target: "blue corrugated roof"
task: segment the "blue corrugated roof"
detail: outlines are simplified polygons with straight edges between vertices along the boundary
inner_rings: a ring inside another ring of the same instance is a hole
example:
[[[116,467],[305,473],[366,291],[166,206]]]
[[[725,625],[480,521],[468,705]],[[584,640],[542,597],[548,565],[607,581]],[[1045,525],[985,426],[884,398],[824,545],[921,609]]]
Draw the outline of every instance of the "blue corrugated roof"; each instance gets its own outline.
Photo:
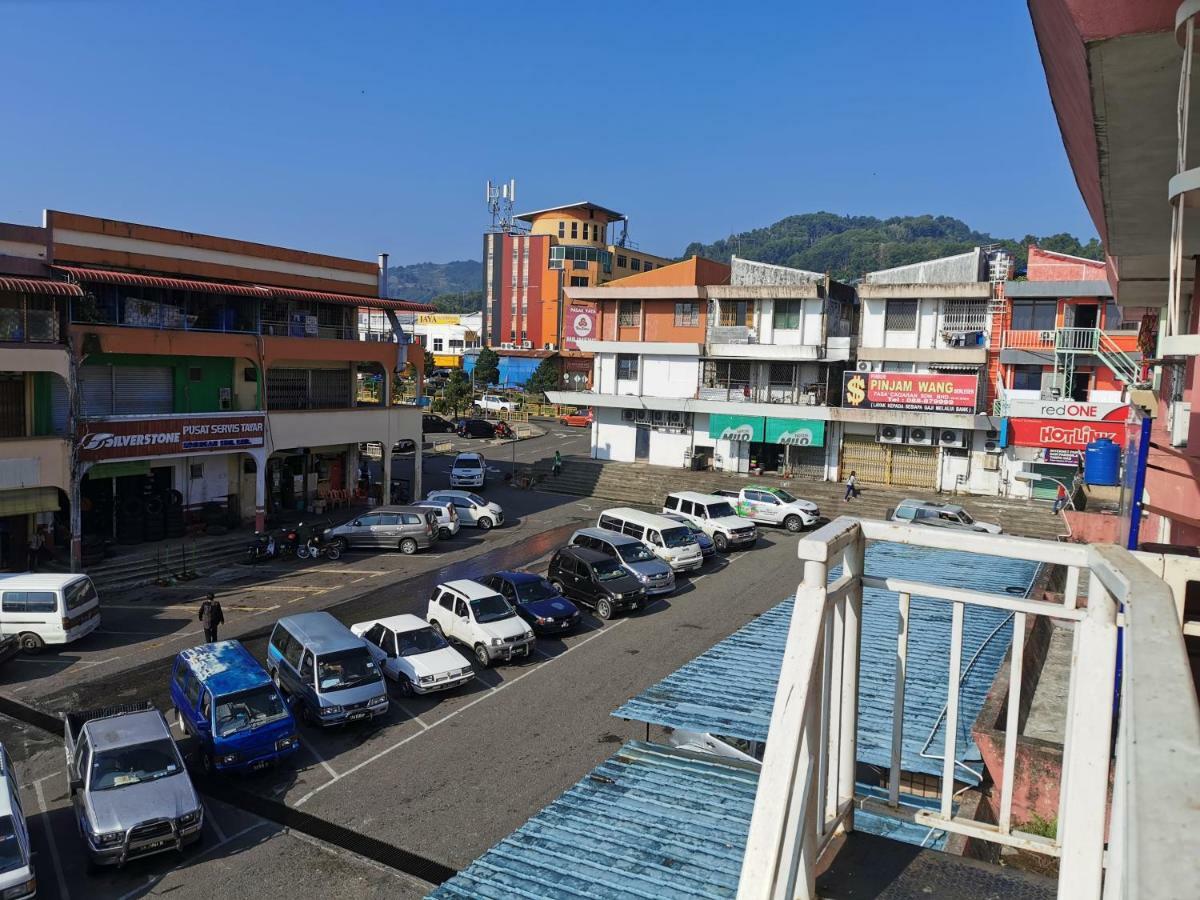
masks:
[[[649,900],[681,900],[685,898],[733,898],[736,893],[758,778],[756,769],[716,757],[640,742],[631,742],[521,827],[428,896],[432,900],[491,900],[631,897]]]
[[[765,742],[793,605],[790,598],[619,708],[614,716],[729,737]],[[940,775],[944,730],[940,715],[946,700],[950,619],[950,603],[916,596],[911,603],[902,766],[907,770]],[[864,592],[859,702],[859,761],[884,767],[890,764],[890,753],[897,609],[895,594],[870,588]],[[1000,593],[1010,586],[1027,587],[1037,566],[1025,561],[872,542],[867,549],[866,570],[871,574],[915,579],[937,584]],[[965,612],[958,744],[960,761],[980,759],[969,732],[1011,640],[1011,625],[1004,611],[969,606]],[[966,781],[976,780],[962,767],[957,776]],[[932,730],[933,738],[924,757],[921,753]]]

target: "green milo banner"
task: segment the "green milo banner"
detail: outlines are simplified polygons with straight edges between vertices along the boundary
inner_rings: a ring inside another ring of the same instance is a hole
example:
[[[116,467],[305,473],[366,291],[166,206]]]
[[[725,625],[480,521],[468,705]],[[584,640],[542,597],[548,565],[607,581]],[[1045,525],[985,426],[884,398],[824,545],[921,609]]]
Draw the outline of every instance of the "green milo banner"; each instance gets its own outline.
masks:
[[[744,416],[721,414],[709,414],[709,436],[716,439],[739,441],[761,442],[764,438],[764,419],[760,416]]]
[[[795,446],[824,446],[825,438],[825,422],[821,420],[786,419],[781,418],[767,418],[765,426],[765,442]]]

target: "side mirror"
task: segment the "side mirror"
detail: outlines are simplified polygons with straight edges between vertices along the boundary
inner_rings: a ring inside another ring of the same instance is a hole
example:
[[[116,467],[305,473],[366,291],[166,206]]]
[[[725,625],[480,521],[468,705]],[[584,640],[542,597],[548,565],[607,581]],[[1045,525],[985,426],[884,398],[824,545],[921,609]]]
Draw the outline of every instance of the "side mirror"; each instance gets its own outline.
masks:
[[[360,527],[362,523],[360,519],[355,519],[351,524],[355,527]]]
[[[77,777],[72,776],[68,778],[69,792],[74,792],[82,789],[83,785],[82,779]]]
[[[211,731],[211,724],[206,720],[201,720],[196,723],[198,731],[203,732],[207,732]]]

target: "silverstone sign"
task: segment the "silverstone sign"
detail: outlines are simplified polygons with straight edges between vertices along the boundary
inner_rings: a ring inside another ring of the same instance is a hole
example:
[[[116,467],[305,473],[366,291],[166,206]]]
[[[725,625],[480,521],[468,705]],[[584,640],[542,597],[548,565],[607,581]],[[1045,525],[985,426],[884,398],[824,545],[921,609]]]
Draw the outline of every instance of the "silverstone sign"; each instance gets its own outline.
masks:
[[[82,426],[78,444],[79,459],[86,461],[95,461],[240,450],[264,446],[264,418],[260,415],[248,416],[221,416],[205,417],[185,416],[161,418],[92,420]]]

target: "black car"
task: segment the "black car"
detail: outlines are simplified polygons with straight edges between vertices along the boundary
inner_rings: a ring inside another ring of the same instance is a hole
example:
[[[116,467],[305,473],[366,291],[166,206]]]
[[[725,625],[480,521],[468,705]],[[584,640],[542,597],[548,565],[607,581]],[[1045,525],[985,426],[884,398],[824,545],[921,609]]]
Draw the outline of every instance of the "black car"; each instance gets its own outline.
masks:
[[[416,444],[414,440],[405,438],[406,439],[401,439],[394,444],[392,449],[394,453],[410,453],[415,452]]]
[[[626,571],[619,560],[597,551],[570,546],[556,552],[549,565],[548,579],[564,596],[594,610],[601,619],[610,619],[616,612],[635,611],[646,605],[647,599],[645,590],[637,579]]]
[[[454,423],[438,415],[430,413],[423,414],[422,427],[423,433],[454,433],[456,429]]]
[[[544,636],[567,633],[577,627],[580,617],[579,609],[561,594],[558,589],[546,579],[534,574],[525,572],[503,571],[480,579],[481,583],[497,591],[515,608],[518,615],[527,622],[537,635]]]
[[[494,438],[497,432],[493,423],[481,419],[465,418],[459,420],[455,429],[457,434],[462,437]]]

